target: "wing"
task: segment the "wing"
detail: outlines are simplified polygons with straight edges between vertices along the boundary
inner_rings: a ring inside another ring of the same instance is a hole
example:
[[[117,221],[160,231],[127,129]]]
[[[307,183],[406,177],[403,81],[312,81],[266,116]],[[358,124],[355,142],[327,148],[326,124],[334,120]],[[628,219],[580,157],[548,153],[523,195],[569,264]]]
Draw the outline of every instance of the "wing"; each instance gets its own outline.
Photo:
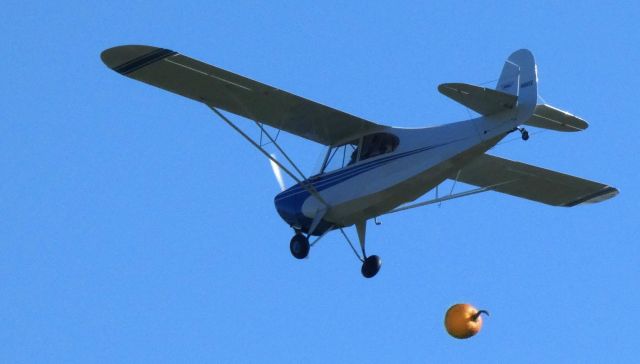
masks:
[[[103,62],[109,67],[126,76],[209,105],[274,127],[325,145],[331,145],[380,129],[379,125],[289,93],[185,56],[171,50],[147,46],[127,45],[107,49],[101,55]]]
[[[615,188],[599,183],[534,166],[489,155],[484,153],[472,161],[461,170],[457,180],[461,182],[481,187],[495,186],[493,190],[507,194],[555,206],[571,207],[584,203],[596,203],[616,196],[619,191]],[[456,175],[450,178],[455,179]]]

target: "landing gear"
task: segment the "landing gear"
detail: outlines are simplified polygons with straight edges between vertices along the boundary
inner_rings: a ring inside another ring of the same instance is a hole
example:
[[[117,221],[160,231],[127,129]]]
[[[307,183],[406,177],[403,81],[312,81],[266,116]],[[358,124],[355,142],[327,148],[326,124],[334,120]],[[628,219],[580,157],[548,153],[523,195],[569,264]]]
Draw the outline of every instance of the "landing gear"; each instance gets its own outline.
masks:
[[[379,256],[375,255],[370,256],[365,258],[362,265],[361,271],[362,275],[366,278],[372,278],[377,274],[381,267],[382,262]]]
[[[367,256],[365,249],[366,221],[363,221],[355,224],[358,235],[362,255],[360,255],[341,226],[339,229],[345,238],[355,254],[362,263],[361,272],[365,278],[371,278],[378,274],[382,264],[382,261],[380,257],[376,255]],[[330,229],[328,229],[318,238],[310,244],[308,239],[308,235],[303,234],[300,230],[296,229],[296,233],[290,241],[290,250],[292,255],[298,259],[303,259],[307,257],[309,253],[311,245],[315,245]]]
[[[528,132],[525,128],[521,127],[517,127],[512,130],[514,131],[518,130],[521,134],[521,136],[522,140],[527,141],[529,138],[530,137]]]
[[[356,228],[358,235],[359,240],[363,258],[362,259],[362,264],[361,271],[362,275],[366,278],[371,278],[375,276],[379,271],[381,267],[382,262],[379,256],[375,255],[367,256],[365,250],[366,223],[366,222],[364,221],[356,224]]]
[[[290,249],[291,253],[295,258],[299,259],[303,259],[307,257],[310,249],[310,245],[308,239],[301,233],[297,233],[291,240],[290,245]]]

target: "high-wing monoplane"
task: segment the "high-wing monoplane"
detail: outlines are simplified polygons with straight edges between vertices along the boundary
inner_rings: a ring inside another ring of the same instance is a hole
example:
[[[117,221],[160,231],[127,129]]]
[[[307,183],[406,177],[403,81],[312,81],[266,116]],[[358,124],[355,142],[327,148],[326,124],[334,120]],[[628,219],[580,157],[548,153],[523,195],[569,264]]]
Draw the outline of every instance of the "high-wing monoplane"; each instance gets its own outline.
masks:
[[[589,125],[579,117],[544,103],[538,104],[537,66],[530,50],[522,49],[511,54],[504,64],[495,89],[460,83],[441,84],[438,91],[481,115],[477,118],[443,125],[420,128],[399,128],[372,122],[323,105],[199,61],[168,49],[137,45],[126,45],[107,49],[101,55],[103,62],[118,73],[203,103],[266,156],[271,162],[277,176],[282,170],[296,182],[292,187],[285,189],[275,197],[275,206],[282,219],[295,231],[289,245],[292,255],[299,260],[307,257],[311,247],[330,231],[340,230],[362,262],[361,273],[368,278],[375,276],[381,267],[381,259],[376,255],[367,255],[365,249],[366,222],[383,215],[487,191],[495,191],[555,206],[569,207],[606,200],[618,194],[618,189],[606,185],[485,153],[512,132],[518,132],[525,141],[530,137],[524,125],[564,132],[585,130]],[[327,146],[321,169],[307,177],[286,153],[265,125]],[[253,139],[220,110],[253,120],[263,136],[287,159],[288,168],[265,149],[263,143]],[[419,202],[414,201],[448,179],[476,186],[470,190]],[[355,225],[362,255],[354,248],[343,229]]]

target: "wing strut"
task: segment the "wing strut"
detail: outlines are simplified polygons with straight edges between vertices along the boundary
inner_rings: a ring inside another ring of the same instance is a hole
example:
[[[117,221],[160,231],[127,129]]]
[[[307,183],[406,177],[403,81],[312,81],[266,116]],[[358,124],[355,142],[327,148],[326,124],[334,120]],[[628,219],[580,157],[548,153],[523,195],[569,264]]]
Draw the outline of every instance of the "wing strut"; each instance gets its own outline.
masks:
[[[303,179],[307,179],[305,175],[289,157],[285,152],[279,145],[274,138],[271,137],[271,136],[263,126],[263,124],[256,121],[256,125],[260,128],[261,132],[265,134],[270,141],[278,150],[300,175]]]
[[[342,234],[345,238],[352,250],[358,259],[362,262],[364,262],[364,258],[362,258],[354,247],[351,241],[344,231],[343,228],[339,228]]]
[[[516,181],[514,180],[499,183],[484,187],[474,189],[433,199],[409,205],[399,207],[395,209],[389,211],[381,215],[384,215],[407,210],[428,205],[438,203],[445,201],[468,196],[492,190],[499,186],[507,184]]]
[[[301,180],[287,168],[274,158],[263,148],[244,132],[226,117],[215,107],[207,105],[213,112],[248,141],[262,153],[272,162],[279,166],[286,173],[306,190],[328,208],[331,206],[325,201],[312,184],[305,183],[305,181]],[[272,142],[277,146],[277,143],[269,136]],[[278,145],[278,150],[282,151],[280,147]],[[284,156],[293,164],[289,158]]]

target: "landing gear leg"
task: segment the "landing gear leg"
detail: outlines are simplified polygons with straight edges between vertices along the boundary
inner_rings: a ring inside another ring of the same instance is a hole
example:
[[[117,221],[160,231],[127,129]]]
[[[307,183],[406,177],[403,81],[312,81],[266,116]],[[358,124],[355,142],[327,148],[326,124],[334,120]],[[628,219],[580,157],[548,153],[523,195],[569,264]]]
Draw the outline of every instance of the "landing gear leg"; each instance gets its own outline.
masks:
[[[310,245],[308,239],[301,232],[297,231],[293,238],[291,239],[290,244],[290,249],[291,253],[295,258],[299,259],[303,259],[307,257],[310,249]]]
[[[375,255],[367,256],[365,250],[366,223],[366,221],[364,221],[356,224],[356,229],[357,231],[363,258],[363,262],[361,270],[362,275],[366,278],[371,278],[375,276],[379,271],[381,267],[382,262],[379,256]]]

